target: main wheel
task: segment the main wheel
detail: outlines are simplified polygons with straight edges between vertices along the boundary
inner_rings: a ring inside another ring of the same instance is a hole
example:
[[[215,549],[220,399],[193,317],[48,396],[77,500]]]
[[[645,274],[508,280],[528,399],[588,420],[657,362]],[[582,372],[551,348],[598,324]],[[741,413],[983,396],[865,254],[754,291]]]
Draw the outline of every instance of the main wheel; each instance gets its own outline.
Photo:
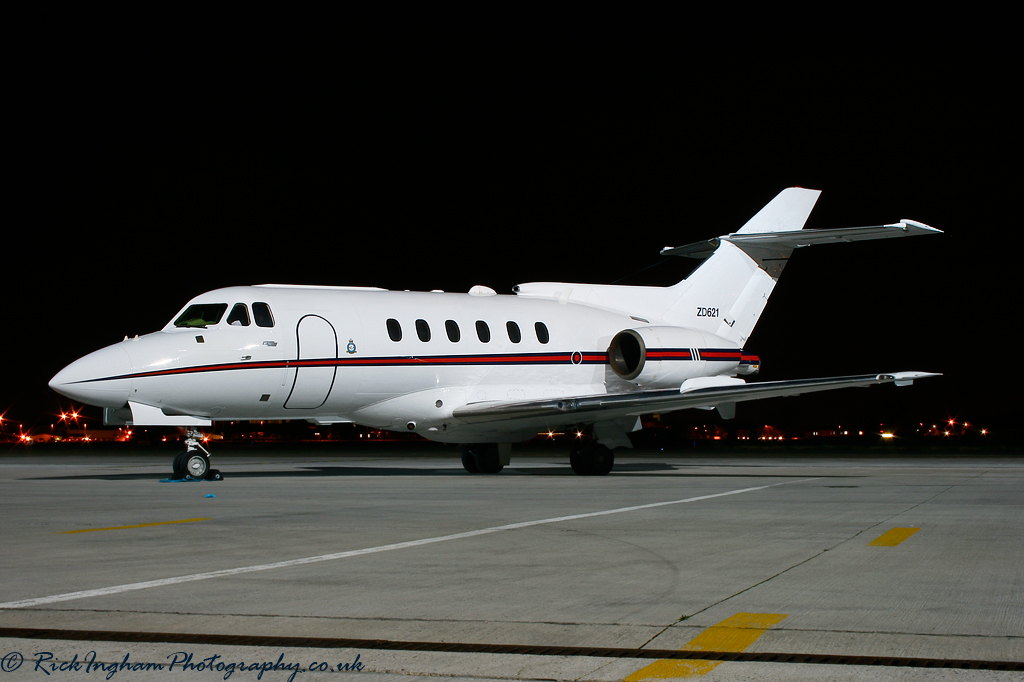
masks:
[[[570,453],[570,465],[575,474],[582,475],[591,475],[600,476],[607,475],[611,470],[614,464],[614,456],[612,450],[605,446],[598,443],[592,443],[573,449]]]
[[[574,473],[578,475],[589,475],[588,461],[581,448],[573,448],[570,454],[570,465]]]
[[[472,474],[481,473],[477,461],[476,455],[468,448],[463,450],[462,457],[462,463],[466,471]]]
[[[614,456],[613,451],[606,446],[600,444],[596,444],[591,455],[590,468],[590,475],[603,476],[609,474],[614,464]]]
[[[483,444],[469,446],[464,450],[463,459],[463,466],[471,473],[478,473],[493,474],[498,473],[503,469],[496,444]]]
[[[186,473],[194,479],[204,479],[210,467],[209,459],[204,452],[198,451],[189,452],[185,462]]]
[[[478,465],[482,473],[489,474],[494,474],[498,473],[504,468],[500,461],[497,444],[488,444],[483,446],[476,452]]]

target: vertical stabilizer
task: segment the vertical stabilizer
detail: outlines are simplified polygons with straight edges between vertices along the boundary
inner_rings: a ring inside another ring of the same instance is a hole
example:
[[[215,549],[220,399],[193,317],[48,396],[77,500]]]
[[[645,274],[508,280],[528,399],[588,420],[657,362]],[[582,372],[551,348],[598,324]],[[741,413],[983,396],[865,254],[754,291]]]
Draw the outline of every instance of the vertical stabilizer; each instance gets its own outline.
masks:
[[[802,229],[821,192],[816,190],[793,187],[782,191],[747,222],[736,234],[742,234],[789,231]]]
[[[717,249],[687,279],[672,287],[679,295],[664,317],[671,324],[708,331],[743,347],[762,313],[777,280],[791,255],[793,247],[772,242],[737,245],[727,241],[728,235],[711,242]],[[820,195],[820,191],[800,188],[787,188],[781,192],[734,234],[753,235],[801,230]]]

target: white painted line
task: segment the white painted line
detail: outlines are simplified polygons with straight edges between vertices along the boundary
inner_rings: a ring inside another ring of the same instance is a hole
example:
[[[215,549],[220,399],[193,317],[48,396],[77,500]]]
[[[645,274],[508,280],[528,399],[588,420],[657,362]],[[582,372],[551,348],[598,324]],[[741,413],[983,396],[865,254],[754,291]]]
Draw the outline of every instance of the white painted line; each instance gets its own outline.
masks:
[[[517,523],[442,536],[285,561],[207,572],[81,591],[1,603],[0,609],[25,608],[86,598],[111,595],[126,592],[170,585],[316,563],[420,546],[436,543],[480,536],[493,533],[542,525],[694,502],[756,491],[787,484],[818,480],[820,477],[791,481],[675,500]]]

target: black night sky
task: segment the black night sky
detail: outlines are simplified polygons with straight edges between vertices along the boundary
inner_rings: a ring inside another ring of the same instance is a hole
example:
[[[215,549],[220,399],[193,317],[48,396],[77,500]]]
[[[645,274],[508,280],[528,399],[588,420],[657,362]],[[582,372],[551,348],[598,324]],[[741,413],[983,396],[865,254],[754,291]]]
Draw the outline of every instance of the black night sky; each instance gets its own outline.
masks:
[[[815,424],[953,417],[1011,427],[1019,401],[1008,388],[1015,379],[1017,237],[1019,219],[1007,209],[1018,193],[1019,124],[1009,101],[1020,81],[998,51],[893,52],[869,61],[810,59],[785,64],[740,56],[731,62],[700,60],[684,49],[653,55],[518,61],[511,55],[425,57],[408,53],[353,61],[351,51],[282,59],[280,55],[126,56],[110,48],[66,54],[18,68],[8,98],[8,182],[3,281],[6,303],[0,408],[14,422],[47,424],[65,403],[45,385],[60,368],[93,349],[160,328],[191,296],[220,286],[271,282],[377,286],[395,289],[464,291],[480,283],[507,294],[517,282],[545,280],[666,284],[679,280],[696,262],[659,257],[658,250],[735,231],[779,190],[794,185],[824,190],[807,227],[847,227],[915,219],[946,231],[940,236],[807,249],[796,252],[747,348],[762,357],[761,380],[905,370],[939,371],[946,376],[903,389],[876,387],[740,405],[739,418]]]

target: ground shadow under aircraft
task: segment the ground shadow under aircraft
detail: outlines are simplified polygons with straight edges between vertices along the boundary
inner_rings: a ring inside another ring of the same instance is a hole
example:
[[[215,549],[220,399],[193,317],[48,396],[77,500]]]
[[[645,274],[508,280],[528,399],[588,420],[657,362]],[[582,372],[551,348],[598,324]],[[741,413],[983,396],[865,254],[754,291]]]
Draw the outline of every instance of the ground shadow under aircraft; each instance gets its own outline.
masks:
[[[475,474],[470,474],[461,468],[451,467],[442,468],[385,466],[312,466],[279,470],[241,471],[221,470],[225,479],[334,477],[409,476],[420,477],[440,476],[457,477],[480,476]],[[794,474],[742,473],[692,473],[684,471],[689,465],[672,465],[665,463],[624,463],[615,467],[608,476],[627,475],[631,477],[666,476],[689,478],[794,478]],[[164,480],[170,475],[150,472],[133,472],[129,473],[106,473],[60,476],[47,476],[27,478],[21,480],[104,480],[109,481]],[[507,467],[498,476],[577,476],[568,465],[552,465],[551,466]],[[850,476],[820,476],[816,478],[850,478]]]

